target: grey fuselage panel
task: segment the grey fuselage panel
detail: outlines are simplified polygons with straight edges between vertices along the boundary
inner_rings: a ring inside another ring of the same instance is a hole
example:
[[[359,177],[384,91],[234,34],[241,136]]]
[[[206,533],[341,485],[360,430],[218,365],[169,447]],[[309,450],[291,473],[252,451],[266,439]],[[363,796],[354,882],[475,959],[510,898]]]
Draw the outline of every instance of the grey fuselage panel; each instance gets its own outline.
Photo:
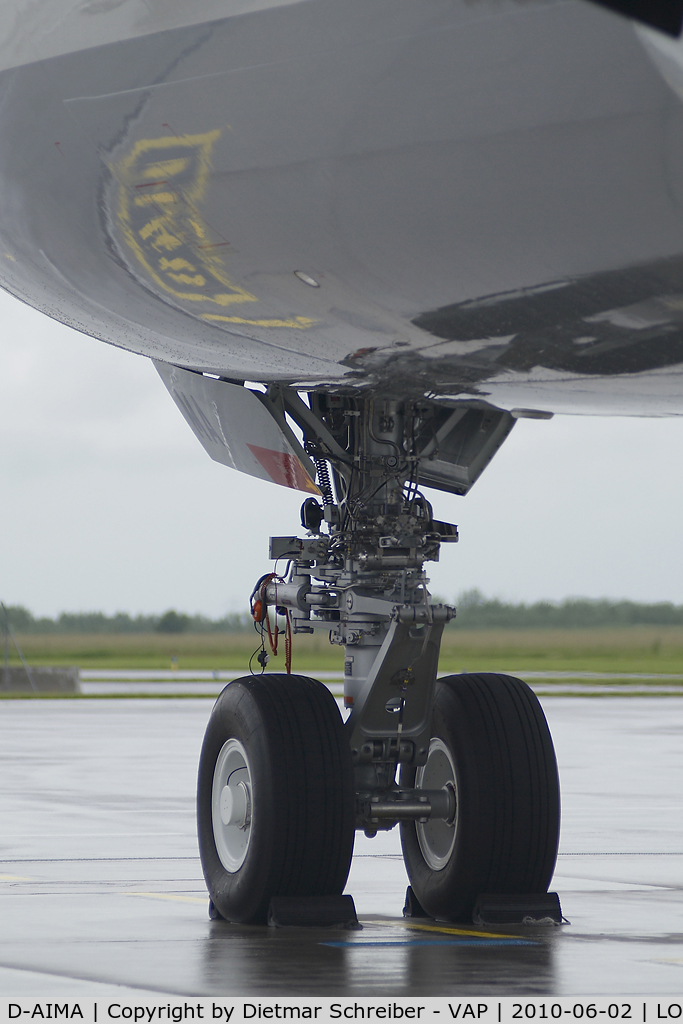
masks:
[[[683,44],[633,27],[626,19],[580,0],[309,0],[297,3],[226,3],[226,17],[118,39],[10,68],[0,73],[0,284],[26,302],[86,334],[171,364],[227,377],[351,393],[359,392],[554,411],[656,415],[683,413],[683,107],[676,89],[683,67]]]

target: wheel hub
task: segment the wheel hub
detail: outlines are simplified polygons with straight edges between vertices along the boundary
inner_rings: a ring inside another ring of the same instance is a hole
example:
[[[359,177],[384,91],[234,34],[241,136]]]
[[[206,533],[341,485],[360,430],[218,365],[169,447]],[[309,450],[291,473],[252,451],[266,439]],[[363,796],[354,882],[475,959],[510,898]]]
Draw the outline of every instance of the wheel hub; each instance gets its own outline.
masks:
[[[222,823],[227,826],[232,825],[242,829],[247,825],[249,802],[249,793],[245,783],[241,781],[235,786],[226,785],[221,792],[220,801],[220,812]]]
[[[416,771],[416,786],[421,789],[446,789],[452,793],[454,812],[449,819],[432,818],[416,824],[417,837],[422,854],[429,867],[435,871],[443,870],[449,863],[455,844],[457,829],[457,790],[455,766],[450,751],[440,738],[431,738],[427,763]]]
[[[212,791],[212,824],[217,853],[224,867],[231,872],[237,871],[246,859],[251,833],[251,773],[245,749],[237,739],[231,737],[223,745],[216,761]]]

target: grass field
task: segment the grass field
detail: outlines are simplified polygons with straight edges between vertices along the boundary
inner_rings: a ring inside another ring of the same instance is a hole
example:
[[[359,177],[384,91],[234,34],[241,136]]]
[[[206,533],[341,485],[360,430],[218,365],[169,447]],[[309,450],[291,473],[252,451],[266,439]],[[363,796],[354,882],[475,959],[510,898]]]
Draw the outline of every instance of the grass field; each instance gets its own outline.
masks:
[[[440,664],[440,671],[587,671],[619,673],[683,673],[683,627],[643,627],[571,630],[467,630],[450,627],[444,634]],[[259,642],[256,634],[154,634],[112,635],[24,635],[17,638],[29,665],[75,665],[82,669],[171,669],[173,658],[178,669],[247,669],[249,658]],[[295,636],[293,648],[293,670],[307,672],[315,670],[343,671],[343,650],[329,645],[326,634]],[[270,669],[285,668],[282,653],[270,662]],[[10,647],[10,664],[20,664],[16,651]]]

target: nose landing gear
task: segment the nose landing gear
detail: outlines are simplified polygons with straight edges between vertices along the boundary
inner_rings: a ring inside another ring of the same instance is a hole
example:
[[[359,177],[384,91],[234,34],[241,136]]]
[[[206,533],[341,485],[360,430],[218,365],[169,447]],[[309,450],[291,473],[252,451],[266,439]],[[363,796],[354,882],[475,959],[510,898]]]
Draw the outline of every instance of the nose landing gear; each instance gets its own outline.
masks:
[[[403,853],[413,892],[426,913],[445,920],[471,920],[478,895],[545,893],[554,869],[559,829],[559,793],[555,758],[545,718],[535,696],[521,680],[488,674],[451,676],[436,680],[441,633],[456,609],[432,603],[423,563],[438,559],[441,543],[457,541],[457,527],[434,520],[430,504],[417,488],[421,471],[432,485],[464,494],[510,428],[473,410],[435,411],[424,404],[312,395],[310,404],[279,394],[280,407],[297,420],[317,466],[322,505],[309,498],[301,511],[308,538],[272,538],[271,557],[289,559],[285,577],[263,577],[259,585],[260,621],[268,605],[286,610],[293,634],[324,628],[345,650],[345,706],[351,713],[344,724],[335,702],[323,684],[301,676],[271,674],[234,680],[220,695],[209,722],[200,763],[198,794],[199,848],[214,913],[236,922],[264,922],[272,896],[324,896],[342,893],[349,869],[355,828],[372,835],[400,824]],[[457,453],[467,465],[453,467]]]

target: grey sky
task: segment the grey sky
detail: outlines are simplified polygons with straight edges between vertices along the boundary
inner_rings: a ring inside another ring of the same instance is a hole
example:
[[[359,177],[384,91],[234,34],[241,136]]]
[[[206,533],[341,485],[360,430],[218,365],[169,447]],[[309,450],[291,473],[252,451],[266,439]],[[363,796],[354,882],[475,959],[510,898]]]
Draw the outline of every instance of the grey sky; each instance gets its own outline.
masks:
[[[272,534],[297,532],[301,494],[257,481],[212,463],[190,432],[149,361],[79,335],[0,293],[0,478],[2,482],[0,596],[6,603],[23,603],[37,614],[55,614],[62,610],[158,612],[170,607],[214,616],[244,608],[254,581],[269,568],[266,539]],[[460,524],[461,543],[443,548],[441,564],[431,567],[432,591],[448,599],[471,587],[511,600],[560,599],[571,594],[683,602],[683,421],[557,417],[549,422],[521,421],[466,499],[429,492],[439,518]]]

